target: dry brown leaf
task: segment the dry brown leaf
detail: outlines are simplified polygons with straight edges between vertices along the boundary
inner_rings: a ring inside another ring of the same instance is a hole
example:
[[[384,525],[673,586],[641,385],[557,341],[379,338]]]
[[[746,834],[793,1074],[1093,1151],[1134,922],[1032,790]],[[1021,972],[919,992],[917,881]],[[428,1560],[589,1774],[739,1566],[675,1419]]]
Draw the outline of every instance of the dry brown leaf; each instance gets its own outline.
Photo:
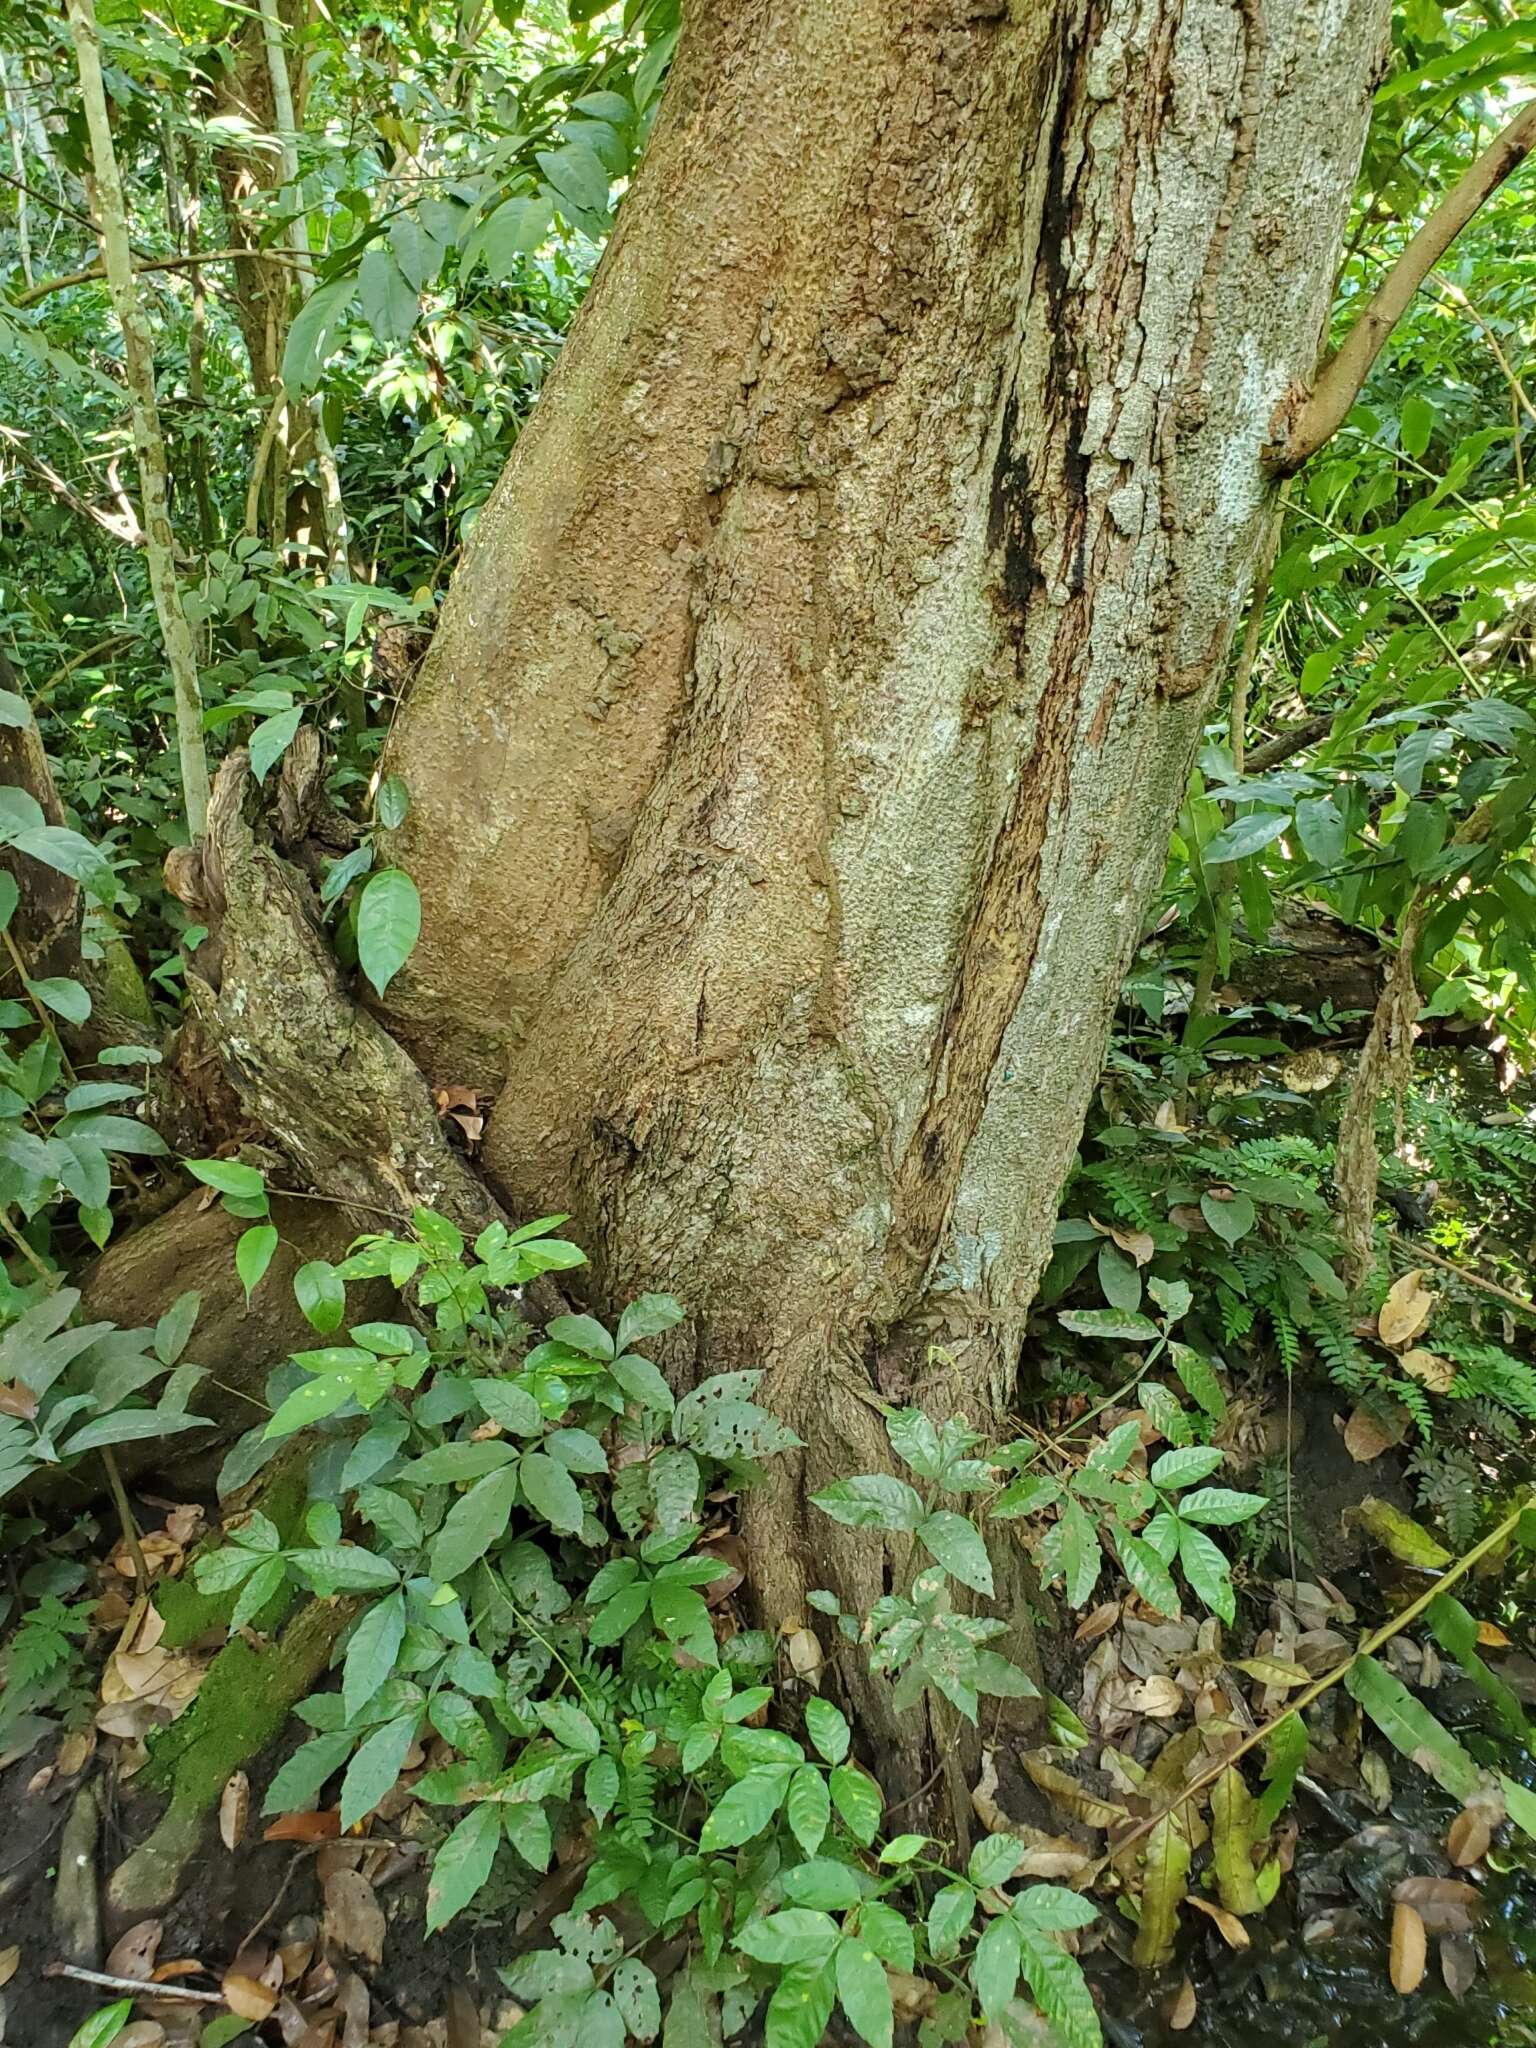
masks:
[[[1215,1902],[1191,1893],[1186,1893],[1186,1902],[1212,1920],[1228,1946],[1235,1950],[1247,1949],[1251,1943],[1251,1937],[1242,1920]]]
[[[1390,1960],[1390,1976],[1394,1989],[1401,1994],[1408,1994],[1417,1989],[1425,1973],[1427,1958],[1427,1935],[1424,1920],[1411,1904],[1399,1903],[1394,1908],[1391,1935]]]
[[[1267,1687],[1287,1689],[1307,1684],[1310,1675],[1304,1667],[1290,1660],[1273,1655],[1261,1655],[1239,1660],[1231,1660],[1229,1668],[1240,1671]]]
[[[1463,1880],[1431,1877],[1412,1877],[1399,1882],[1392,1894],[1394,1903],[1412,1905],[1431,1932],[1451,1934],[1469,1932],[1482,1905],[1482,1895],[1476,1886]]]
[[[1393,1446],[1398,1439],[1385,1429],[1375,1416],[1362,1407],[1357,1407],[1351,1415],[1343,1433],[1344,1444],[1351,1458],[1358,1463],[1371,1462]]]
[[[1486,1811],[1470,1806],[1461,1811],[1451,1823],[1446,1840],[1446,1850],[1452,1864],[1460,1868],[1469,1868],[1482,1861],[1491,1846],[1492,1830]]]
[[[386,1926],[384,1915],[371,1884],[359,1871],[341,1870],[332,1873],[324,1883],[325,1910],[322,1931],[325,1940],[376,1965],[381,1963]]]
[[[1442,1936],[1439,1945],[1439,1958],[1442,1977],[1453,1998],[1459,2001],[1476,1981],[1478,1970],[1477,1948],[1469,1934]]]
[[[1179,1121],[1174,1102],[1170,1099],[1166,1099],[1158,1105],[1153,1118],[1153,1128],[1164,1132],[1177,1133],[1186,1131],[1189,1127],[1184,1125]]]
[[[1403,1353],[1398,1360],[1399,1369],[1427,1386],[1432,1392],[1447,1393],[1456,1379],[1457,1367],[1453,1362],[1428,1350],[1415,1347]]]
[[[108,1954],[104,1967],[108,1974],[143,1981],[151,1979],[163,1934],[163,1923],[158,1919],[146,1919],[130,1927],[117,1941]]]
[[[813,1631],[803,1625],[783,1630],[786,1651],[794,1674],[816,1684],[824,1659],[820,1642]]]
[[[1197,1996],[1191,1980],[1186,1976],[1167,2011],[1166,2022],[1171,2031],[1180,2032],[1188,2029],[1195,2019],[1198,2008]]]
[[[165,2028],[158,2021],[146,2019],[133,2022],[112,2037],[112,2048],[162,2048],[166,2040]]]
[[[1363,1752],[1360,1762],[1360,1775],[1377,1813],[1385,1812],[1391,1803],[1393,1788],[1389,1767],[1382,1756],[1374,1750],[1368,1749]]]
[[[1169,1208],[1169,1221],[1188,1234],[1209,1234],[1209,1227],[1200,1208],[1190,1205],[1179,1204]]]
[[[1108,1237],[1140,1267],[1148,1263],[1156,1251],[1155,1241],[1148,1232],[1127,1229],[1113,1224],[1106,1224],[1090,1214],[1089,1220],[1095,1230]]]
[[[1092,1643],[1109,1632],[1120,1618],[1121,1604],[1118,1600],[1095,1606],[1074,1631],[1074,1641],[1081,1643]]]
[[[283,1815],[264,1830],[262,1839],[267,1842],[284,1840],[301,1841],[315,1841],[338,1836],[340,1832],[339,1808],[330,1810]]]
[[[66,1777],[77,1775],[94,1752],[97,1738],[94,1728],[81,1731],[75,1731],[65,1736],[61,1742],[56,1762],[58,1775]]]
[[[1185,1704],[1185,1695],[1178,1683],[1170,1677],[1154,1675],[1127,1690],[1127,1703],[1132,1710],[1156,1719],[1169,1719],[1181,1712]]]
[[[242,2018],[254,2021],[263,2021],[272,2013],[278,2002],[278,1993],[256,1980],[232,1971],[224,1977],[220,1988],[225,2001],[231,2011]]]
[[[227,1780],[220,1798],[219,1813],[219,1825],[220,1837],[227,1850],[233,1851],[239,1847],[245,1832],[249,1815],[250,1793],[249,1778],[244,1771],[236,1771]]]
[[[1423,1269],[1413,1269],[1401,1277],[1389,1291],[1377,1318],[1377,1332],[1383,1345],[1399,1351],[1410,1345],[1425,1329],[1431,1317],[1437,1296],[1425,1286]]]
[[[20,1380],[12,1384],[0,1382],[0,1414],[23,1420],[30,1420],[36,1417],[39,1405],[38,1396]]]
[[[20,1946],[13,1944],[0,1950],[0,1988],[8,1983],[16,1973],[19,1966],[21,1953]]]
[[[459,1983],[450,1987],[447,2000],[445,2048],[480,2048],[482,2029],[481,2015],[466,1987]]]
[[[1480,1621],[1477,1626],[1477,1642],[1480,1647],[1491,1648],[1511,1648],[1511,1638],[1496,1624],[1486,1621]]]
[[[1130,1817],[1124,1807],[1095,1795],[1039,1752],[1025,1752],[1022,1760],[1031,1779],[1043,1793],[1075,1818],[1094,1828],[1107,1829],[1125,1824]]]

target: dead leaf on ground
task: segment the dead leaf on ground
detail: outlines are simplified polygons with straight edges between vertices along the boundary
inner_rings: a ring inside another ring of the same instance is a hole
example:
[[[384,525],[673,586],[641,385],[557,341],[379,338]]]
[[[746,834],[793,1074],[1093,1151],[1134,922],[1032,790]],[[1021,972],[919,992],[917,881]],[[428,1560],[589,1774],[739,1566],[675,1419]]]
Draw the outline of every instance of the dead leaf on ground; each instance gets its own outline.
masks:
[[[273,2011],[278,2002],[278,1995],[274,1990],[252,1978],[231,1971],[222,1981],[221,1992],[230,2010],[242,2018],[257,2022],[265,2020]]]
[[[1229,1668],[1239,1671],[1267,1687],[1288,1689],[1307,1684],[1310,1673],[1299,1664],[1276,1655],[1261,1655],[1243,1659],[1229,1660]]]
[[[1390,1770],[1383,1757],[1376,1750],[1366,1749],[1360,1758],[1360,1775],[1377,1813],[1385,1812],[1391,1803],[1393,1788]]]
[[[1453,1998],[1459,2001],[1476,1981],[1478,1970],[1477,1948],[1469,1934],[1442,1936],[1439,1945],[1439,1958],[1442,1977]]]
[[[1235,1950],[1247,1949],[1251,1944],[1251,1936],[1240,1918],[1215,1902],[1191,1893],[1186,1893],[1186,1902],[1209,1918],[1215,1925],[1229,1947]]]
[[[220,1836],[226,1849],[232,1851],[239,1847],[244,1835],[249,1815],[250,1789],[248,1774],[236,1770],[227,1781],[221,1795],[219,1810],[219,1826]]]
[[[164,2027],[158,2021],[146,2019],[133,2022],[112,2037],[112,2048],[163,2048],[167,2038]]]
[[[77,1775],[95,1751],[97,1739],[94,1728],[67,1734],[61,1742],[56,1761],[56,1768],[60,1776],[69,1777]]]
[[[1038,1752],[1025,1752],[1021,1759],[1029,1775],[1040,1791],[1075,1818],[1094,1828],[1107,1829],[1124,1825],[1130,1816],[1124,1807],[1096,1795],[1050,1761],[1048,1757]]]
[[[94,1720],[100,1732],[128,1737],[142,1737],[149,1728],[173,1721],[193,1700],[209,1662],[182,1650],[165,1650],[159,1646],[166,1624],[152,1602],[142,1594],[135,1602],[125,1629],[103,1672],[100,1693],[102,1704]]]
[[[303,1842],[315,1841],[340,1836],[340,1820],[339,1809],[283,1815],[264,1830],[262,1839],[267,1842],[288,1840]]]
[[[144,1981],[151,1979],[163,1934],[163,1922],[156,1917],[134,1924],[120,1937],[109,1952],[104,1967],[108,1974]]]
[[[1127,1229],[1122,1226],[1104,1223],[1090,1214],[1089,1220],[1095,1230],[1108,1237],[1140,1267],[1146,1265],[1156,1253],[1155,1241],[1148,1232]]]
[[[1180,1713],[1185,1705],[1184,1691],[1173,1678],[1154,1675],[1127,1690],[1127,1703],[1131,1709],[1155,1719],[1169,1719]]]
[[[1458,1369],[1453,1362],[1428,1350],[1415,1347],[1403,1353],[1397,1361],[1400,1369],[1436,1393],[1448,1393],[1455,1380]]]
[[[1486,1621],[1480,1621],[1477,1626],[1477,1642],[1480,1647],[1489,1648],[1508,1648],[1512,1646],[1512,1640],[1506,1632],[1496,1624]]]
[[[787,1656],[794,1674],[814,1684],[819,1682],[819,1675],[824,1659],[820,1642],[813,1631],[802,1625],[789,1625],[782,1632]]]
[[[9,1982],[19,1967],[21,1952],[19,1945],[14,1944],[0,1950],[0,1988]]]
[[[1352,1413],[1343,1432],[1344,1445],[1352,1459],[1358,1463],[1371,1462],[1402,1440],[1402,1436],[1389,1427],[1375,1414],[1363,1407],[1357,1407]]]
[[[1446,1851],[1452,1864],[1460,1868],[1470,1868],[1483,1860],[1492,1843],[1492,1822],[1487,1811],[1477,1806],[1467,1806],[1451,1822],[1446,1839]]]
[[[1170,2030],[1178,2032],[1186,2030],[1194,2021],[1198,2008],[1197,1996],[1191,1980],[1186,1976],[1182,1981],[1178,1991],[1167,2010],[1167,2024]]]
[[[1389,1291],[1377,1318],[1377,1335],[1388,1348],[1400,1350],[1411,1344],[1426,1328],[1436,1304],[1436,1295],[1424,1285],[1424,1269],[1413,1269],[1402,1276]]]
[[[1209,1226],[1200,1209],[1191,1205],[1180,1204],[1169,1208],[1169,1221],[1188,1234],[1209,1234]]]
[[[1411,1904],[1399,1903],[1394,1907],[1390,1952],[1390,1976],[1394,1989],[1401,1994],[1408,1994],[1417,1989],[1424,1976],[1427,1958],[1427,1934],[1424,1920]]]
[[[325,1940],[376,1965],[381,1963],[386,1922],[372,1885],[359,1871],[341,1870],[332,1873],[325,1881],[323,1935]]]
[[[1074,1641],[1081,1643],[1092,1643],[1107,1633],[1120,1618],[1121,1602],[1113,1601],[1096,1606],[1078,1626],[1074,1633]]]
[[[1457,1878],[1412,1877],[1399,1882],[1392,1893],[1394,1903],[1412,1905],[1430,1931],[1449,1934],[1469,1932],[1483,1903],[1482,1895],[1475,1885]]]
[[[33,1420],[38,1412],[39,1402],[36,1394],[20,1380],[12,1384],[0,1382],[0,1414],[23,1420]]]

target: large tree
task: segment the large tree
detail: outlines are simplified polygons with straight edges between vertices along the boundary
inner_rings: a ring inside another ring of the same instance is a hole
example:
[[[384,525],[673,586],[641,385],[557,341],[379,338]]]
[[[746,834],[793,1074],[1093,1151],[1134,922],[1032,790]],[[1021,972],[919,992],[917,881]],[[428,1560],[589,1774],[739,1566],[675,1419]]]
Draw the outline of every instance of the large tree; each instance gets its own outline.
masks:
[[[806,1586],[831,1581],[860,1610],[899,1562],[807,1515],[806,1491],[879,1455],[878,1402],[890,1395],[985,1421],[1007,1409],[1032,1296],[1112,1013],[1316,363],[1388,17],[1381,0],[1113,0],[1097,3],[702,0],[691,9],[654,138],[554,380],[488,508],[385,760],[414,800],[394,853],[421,885],[425,927],[390,1018],[432,1080],[499,1090],[484,1157],[496,1192],[517,1212],[573,1211],[605,1301],[664,1286],[693,1310],[674,1374],[766,1366],[766,1396],[808,1446],[749,1506],[750,1569],[769,1624],[800,1614]]]

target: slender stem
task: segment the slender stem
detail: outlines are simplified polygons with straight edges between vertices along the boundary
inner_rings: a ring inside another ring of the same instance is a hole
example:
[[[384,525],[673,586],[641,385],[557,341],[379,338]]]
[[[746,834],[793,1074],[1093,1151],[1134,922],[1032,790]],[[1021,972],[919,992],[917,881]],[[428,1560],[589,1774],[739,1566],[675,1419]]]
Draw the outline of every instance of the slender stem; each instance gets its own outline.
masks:
[[[142,259],[132,265],[133,276],[155,273],[190,271],[194,273],[203,265],[246,260],[252,252],[242,249],[215,250]],[[59,291],[106,279],[109,273],[104,262],[99,262],[37,282],[13,297],[10,302],[15,308],[26,308]],[[280,250],[262,249],[262,259],[283,263],[292,262],[291,258]]]
[[[206,837],[210,783],[202,724],[202,705],[192,635],[178,583],[169,502],[167,462],[156,397],[152,339],[134,284],[127,209],[118,168],[101,66],[101,52],[93,0],[68,0],[67,17],[76,55],[93,167],[99,234],[110,294],[121,332],[141,486],[149,575],[172,679],[183,796],[189,832],[195,843]]]
[[[1522,106],[1486,151],[1470,166],[1407,245],[1339,347],[1320,372],[1307,399],[1298,410],[1276,458],[1286,474],[1297,469],[1330,439],[1348,415],[1374,362],[1420,286],[1468,222],[1536,146],[1536,101],[1534,97]]]
[[[1249,695],[1290,489],[1289,477],[1280,488],[1250,600],[1248,621],[1233,681],[1229,717],[1229,748],[1232,758],[1234,779],[1243,776]]]
[[[148,1597],[149,1575],[137,1525],[113,1448],[105,1445],[100,1453],[124,1537],[134,1566],[137,1594]]]
[[[1536,1314],[1536,1304],[1529,1300],[1485,1278],[1469,1268],[1457,1264],[1425,1246],[1416,1245],[1411,1248],[1404,1247],[1404,1256],[1415,1261],[1422,1259],[1471,1285],[1487,1292],[1528,1314]]]
[[[51,1016],[32,988],[29,972],[10,929],[6,927],[0,934],[13,966],[24,988],[46,1035],[52,1040],[58,1052],[64,1074],[73,1084],[77,1076]]]
[[[0,1228],[51,1291],[58,1286],[61,1276],[49,1267],[14,1223],[8,1206],[0,1210]]]

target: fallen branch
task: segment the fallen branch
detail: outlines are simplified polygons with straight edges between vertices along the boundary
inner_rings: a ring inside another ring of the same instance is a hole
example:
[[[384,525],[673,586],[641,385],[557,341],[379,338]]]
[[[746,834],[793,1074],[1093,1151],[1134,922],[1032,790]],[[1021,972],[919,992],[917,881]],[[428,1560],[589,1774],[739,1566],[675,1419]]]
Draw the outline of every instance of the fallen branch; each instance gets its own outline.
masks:
[[[1536,146],[1536,101],[1536,97],[1524,104],[1486,151],[1470,166],[1407,245],[1338,348],[1319,373],[1308,395],[1296,410],[1273,461],[1282,474],[1291,474],[1331,439],[1349,413],[1377,356],[1421,285],[1461,231]]]
[[[183,1986],[171,1981],[160,1982],[120,1976],[93,1970],[65,1962],[45,1964],[41,1975],[52,1978],[64,1977],[102,1988],[120,1991],[142,1998],[163,1998],[224,2007],[227,2002],[221,1993]]]

